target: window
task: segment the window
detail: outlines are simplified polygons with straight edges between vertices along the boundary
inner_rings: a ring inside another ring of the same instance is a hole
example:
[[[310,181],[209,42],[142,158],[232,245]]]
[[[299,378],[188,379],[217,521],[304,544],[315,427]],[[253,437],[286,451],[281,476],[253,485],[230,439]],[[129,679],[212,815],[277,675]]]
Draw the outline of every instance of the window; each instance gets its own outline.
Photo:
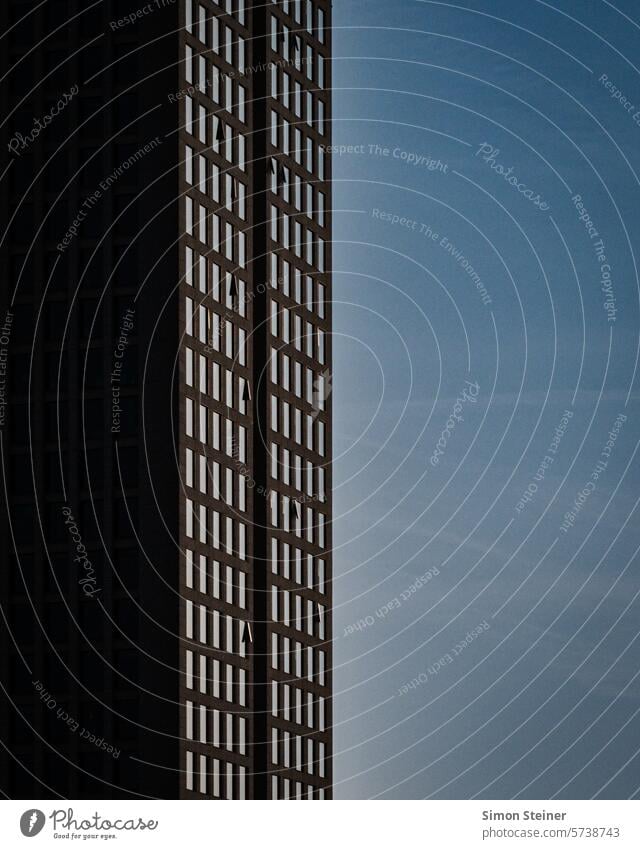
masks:
[[[200,643],[206,644],[207,640],[207,629],[206,625],[207,621],[207,607],[204,605],[200,605],[199,639]]]
[[[238,47],[238,61],[237,66],[240,72],[240,73],[244,74],[245,70],[245,41],[243,37],[238,37],[237,45]]]
[[[185,381],[188,386],[193,386],[193,354],[194,354],[193,350],[189,348],[185,348]]]
[[[221,765],[219,759],[213,759],[213,794],[216,798],[221,796],[221,786],[220,782],[221,774]]]
[[[192,186],[193,182],[193,159],[194,153],[192,148],[188,144],[185,148],[185,181]]]
[[[185,431],[187,436],[192,437],[194,436],[194,423],[193,419],[194,415],[194,403],[192,399],[186,399],[185,404]]]
[[[206,9],[201,5],[199,5],[199,16],[198,37],[201,42],[205,44],[207,43],[206,34]]]
[[[186,652],[185,676],[187,689],[193,689],[193,652],[188,650]]]
[[[199,405],[199,439],[203,444],[207,444],[207,409],[204,405]]]
[[[193,604],[190,600],[186,600],[185,605],[185,634],[188,639],[193,639]]]
[[[194,135],[193,120],[194,116],[193,107],[193,101],[191,97],[187,96],[185,99],[185,129],[189,134]]]
[[[186,499],[185,514],[185,532],[187,537],[193,538],[193,503],[190,499]],[[191,602],[187,602],[187,608],[190,603]]]
[[[188,751],[186,752],[185,779],[186,789],[192,791],[194,786],[193,781],[193,758],[194,756],[192,752]]]

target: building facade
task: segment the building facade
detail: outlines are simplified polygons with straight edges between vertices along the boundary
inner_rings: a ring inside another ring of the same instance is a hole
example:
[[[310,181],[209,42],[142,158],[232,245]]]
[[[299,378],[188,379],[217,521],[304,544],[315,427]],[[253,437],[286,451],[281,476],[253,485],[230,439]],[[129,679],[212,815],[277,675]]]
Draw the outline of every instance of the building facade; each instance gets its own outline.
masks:
[[[246,6],[228,2],[214,15],[200,2],[186,8],[180,127],[182,162],[181,316],[185,332],[181,350],[181,455],[184,489],[180,547],[185,551],[183,578],[185,658],[185,772],[188,795],[275,798],[325,798],[331,783],[330,733],[331,429],[330,359],[330,166],[326,152],[329,122],[329,11],[325,3],[299,2]]]
[[[3,640],[16,648],[1,660],[4,793],[12,798],[101,798],[330,799],[332,782],[331,731],[331,193],[330,4],[324,0],[270,3],[202,0],[151,3],[142,10],[114,0],[93,6],[52,0],[39,9],[14,0],[1,13],[8,43],[2,138],[9,152],[2,260],[10,279],[1,309],[7,321],[8,414],[1,426],[8,506],[3,517]]]

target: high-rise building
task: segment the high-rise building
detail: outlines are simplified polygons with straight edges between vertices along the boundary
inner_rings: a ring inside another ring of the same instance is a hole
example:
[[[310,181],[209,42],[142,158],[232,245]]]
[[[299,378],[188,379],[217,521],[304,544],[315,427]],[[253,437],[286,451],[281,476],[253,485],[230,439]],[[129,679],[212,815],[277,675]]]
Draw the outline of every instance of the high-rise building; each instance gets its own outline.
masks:
[[[0,433],[7,505],[2,518],[2,643],[11,647],[0,659],[3,793],[12,798],[331,798],[331,536],[331,12],[328,0],[175,0],[29,3],[9,0],[0,11],[3,39],[1,140],[9,160],[3,175],[3,236],[0,256],[7,280],[0,311]]]

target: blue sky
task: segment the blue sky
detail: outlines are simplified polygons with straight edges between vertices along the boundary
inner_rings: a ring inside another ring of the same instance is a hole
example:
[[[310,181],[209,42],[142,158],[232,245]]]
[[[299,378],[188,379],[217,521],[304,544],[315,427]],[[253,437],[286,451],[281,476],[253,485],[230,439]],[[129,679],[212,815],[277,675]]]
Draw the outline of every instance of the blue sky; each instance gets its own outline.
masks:
[[[334,145],[343,147],[334,157],[335,677],[335,774],[337,798],[551,798],[630,797],[640,788],[640,704],[638,528],[637,513],[639,262],[640,73],[635,63],[640,42],[640,13],[633,3],[461,0],[460,4],[339,0],[334,5]],[[528,488],[530,501],[516,509]]]

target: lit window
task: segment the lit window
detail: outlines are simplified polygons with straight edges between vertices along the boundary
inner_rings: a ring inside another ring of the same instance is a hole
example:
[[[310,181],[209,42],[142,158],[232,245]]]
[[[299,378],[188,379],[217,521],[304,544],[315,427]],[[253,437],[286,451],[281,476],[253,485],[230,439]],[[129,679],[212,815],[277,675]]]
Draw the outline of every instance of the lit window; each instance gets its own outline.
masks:
[[[187,750],[186,755],[186,768],[185,766],[186,774],[185,778],[186,784],[186,789],[192,791],[194,786],[193,781],[193,753]]]
[[[199,28],[198,37],[201,42],[205,44],[207,43],[206,34],[206,9],[201,5],[199,5]]]
[[[193,652],[186,650],[185,679],[185,686],[189,689],[193,689]]]

